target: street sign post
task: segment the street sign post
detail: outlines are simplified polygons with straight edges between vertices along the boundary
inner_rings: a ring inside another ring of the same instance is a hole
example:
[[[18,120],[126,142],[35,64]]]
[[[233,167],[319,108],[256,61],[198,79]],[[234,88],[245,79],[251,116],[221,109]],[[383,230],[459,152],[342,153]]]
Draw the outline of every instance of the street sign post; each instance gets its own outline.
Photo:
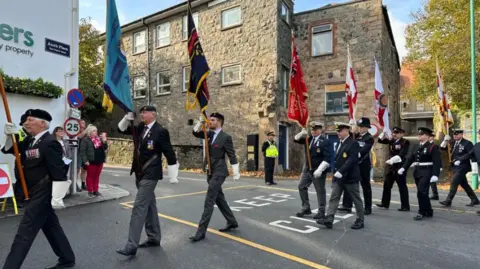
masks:
[[[64,126],[65,133],[71,138],[75,137],[76,136],[80,133],[80,122],[78,119],[72,118],[70,118],[65,121]]]

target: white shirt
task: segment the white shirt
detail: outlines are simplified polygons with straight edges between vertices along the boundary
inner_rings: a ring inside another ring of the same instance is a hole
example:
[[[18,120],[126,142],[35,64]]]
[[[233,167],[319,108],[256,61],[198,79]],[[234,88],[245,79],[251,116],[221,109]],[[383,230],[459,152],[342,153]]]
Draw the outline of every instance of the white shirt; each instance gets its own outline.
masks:
[[[144,127],[146,128],[145,130],[145,132],[143,136],[144,139],[152,127],[155,123],[157,121],[154,121]]]
[[[34,141],[32,142],[31,146],[35,145],[38,141],[44,134],[48,132],[48,130],[46,130],[38,134],[34,137]]]
[[[340,142],[337,147],[336,152],[337,154],[341,146],[341,144],[345,142],[346,140],[346,138],[347,140],[349,136],[346,137],[342,140]]]
[[[222,130],[222,128],[219,128],[215,130],[214,133],[211,143],[212,145],[218,135]]]
[[[311,138],[313,138],[311,142],[310,147],[315,144],[318,139],[320,136],[319,134],[318,136],[314,136]]]

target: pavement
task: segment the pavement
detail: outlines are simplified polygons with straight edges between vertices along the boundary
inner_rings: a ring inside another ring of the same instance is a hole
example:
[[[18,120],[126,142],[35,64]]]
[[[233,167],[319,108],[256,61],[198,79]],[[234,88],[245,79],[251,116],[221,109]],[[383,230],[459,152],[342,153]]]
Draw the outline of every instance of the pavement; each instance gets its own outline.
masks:
[[[355,219],[355,214],[337,214],[334,228],[330,230],[316,224],[311,217],[297,218],[294,214],[301,208],[297,187],[298,181],[282,180],[275,186],[265,186],[262,179],[243,178],[235,184],[230,176],[224,184],[224,192],[240,225],[239,229],[229,233],[222,233],[217,230],[225,225],[225,221],[219,211],[215,210],[206,239],[196,243],[189,242],[188,236],[194,233],[202,212],[206,189],[205,175],[181,172],[179,178],[180,184],[169,184],[168,179],[159,182],[156,189],[157,201],[162,231],[161,247],[139,250],[135,258],[128,259],[115,253],[115,249],[123,247],[127,239],[131,209],[136,192],[133,178],[128,175],[128,169],[105,168],[100,182],[127,190],[131,195],[120,199],[70,208],[57,211],[61,223],[77,256],[77,268],[97,268],[101,269],[126,268],[138,269],[149,268],[236,268],[240,269],[261,268],[284,268],[288,269],[305,268],[391,268],[398,269],[425,268],[466,269],[479,268],[480,258],[477,248],[480,237],[478,233],[480,218],[475,213],[480,207],[473,208],[465,207],[469,200],[463,192],[458,192],[452,208],[443,208],[434,200],[434,218],[418,222],[412,219],[418,209],[415,189],[409,187],[412,212],[397,212],[400,202],[396,186],[392,191],[392,204],[389,210],[374,208],[373,214],[366,217],[364,229],[356,231],[349,228]],[[38,235],[28,255],[23,268],[43,268],[57,259],[42,233]],[[13,217],[0,220],[0,239],[4,247],[0,248],[0,265],[4,261],[17,228],[19,217]],[[373,185],[374,204],[381,198],[381,185]],[[310,199],[312,205],[316,204],[315,194],[311,192]],[[446,192],[440,191],[441,199],[445,198]]]

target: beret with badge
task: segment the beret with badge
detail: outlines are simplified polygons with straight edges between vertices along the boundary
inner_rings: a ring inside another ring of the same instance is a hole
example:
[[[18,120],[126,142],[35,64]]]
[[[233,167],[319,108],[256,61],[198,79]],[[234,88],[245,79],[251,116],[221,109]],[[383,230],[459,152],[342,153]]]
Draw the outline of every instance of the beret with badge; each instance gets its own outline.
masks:
[[[31,109],[26,111],[26,117],[32,117],[50,122],[52,121],[52,117],[51,116],[47,111],[39,109]]]
[[[393,129],[393,133],[405,133],[405,130],[400,127],[394,127]]]
[[[155,107],[150,105],[147,105],[143,106],[141,109],[140,107],[140,112],[155,112],[157,111]]]
[[[423,134],[430,136],[434,135],[433,134],[433,130],[429,128],[425,127],[419,127],[418,130],[418,135],[425,135]]]

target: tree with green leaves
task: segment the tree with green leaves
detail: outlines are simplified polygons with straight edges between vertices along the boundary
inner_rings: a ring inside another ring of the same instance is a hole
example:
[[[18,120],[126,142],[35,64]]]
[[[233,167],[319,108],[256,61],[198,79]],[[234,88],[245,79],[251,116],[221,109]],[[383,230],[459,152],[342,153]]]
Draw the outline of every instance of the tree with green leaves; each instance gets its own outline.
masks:
[[[412,66],[415,79],[412,86],[403,93],[408,96],[437,103],[436,70],[436,63],[437,59],[444,80],[446,91],[453,109],[459,112],[471,109],[470,88],[471,90],[470,69],[470,32],[469,9],[469,0],[430,0],[424,2],[422,9],[411,15],[415,21],[406,28],[406,45],[408,52],[405,62]],[[480,0],[476,0],[476,20],[478,26],[478,12],[480,8]],[[476,40],[478,40],[478,31],[476,31]]]

